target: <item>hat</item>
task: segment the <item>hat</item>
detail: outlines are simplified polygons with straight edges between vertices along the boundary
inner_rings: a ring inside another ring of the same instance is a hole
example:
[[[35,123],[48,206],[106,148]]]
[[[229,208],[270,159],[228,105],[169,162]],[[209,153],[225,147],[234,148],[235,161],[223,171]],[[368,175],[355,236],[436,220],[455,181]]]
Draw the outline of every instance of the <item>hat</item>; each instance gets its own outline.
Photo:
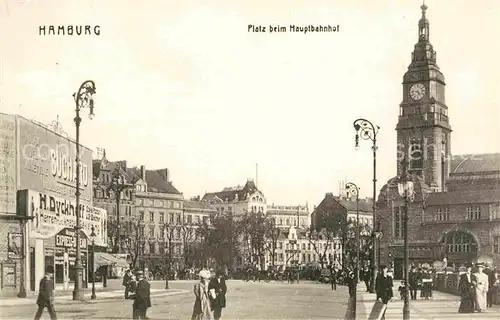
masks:
[[[204,279],[209,279],[211,276],[211,272],[208,270],[204,269],[199,272],[199,277],[200,277]]]
[[[143,271],[139,270],[138,269],[135,273],[136,276],[142,275],[145,273]]]
[[[470,263],[466,263],[465,266],[467,268],[472,268],[472,264]]]
[[[218,271],[217,269],[216,275],[217,277],[221,277],[225,275],[225,274],[224,270],[220,269]]]
[[[480,262],[476,264],[476,267],[480,267],[484,268],[485,266],[485,264],[481,262]]]
[[[388,268],[387,265],[380,265],[379,268],[380,269],[382,270]]]
[[[54,267],[51,265],[47,265],[45,269],[45,273],[52,274],[54,273]]]

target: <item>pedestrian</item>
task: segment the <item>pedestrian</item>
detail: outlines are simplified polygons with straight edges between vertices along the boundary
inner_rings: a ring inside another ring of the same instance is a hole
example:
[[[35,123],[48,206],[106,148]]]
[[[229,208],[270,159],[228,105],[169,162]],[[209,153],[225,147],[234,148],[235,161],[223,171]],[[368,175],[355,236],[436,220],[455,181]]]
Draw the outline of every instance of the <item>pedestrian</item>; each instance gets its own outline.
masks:
[[[496,300],[498,288],[500,283],[500,281],[498,273],[492,267],[489,271],[488,276],[488,283],[489,285],[487,297],[488,301],[487,306],[489,307],[493,307],[493,304],[498,302]]]
[[[195,301],[193,309],[192,320],[213,320],[214,316],[211,304],[211,300],[216,298],[214,289],[209,290],[210,277],[211,275],[209,270],[204,269],[199,272],[200,282],[195,285],[193,290],[195,297]]]
[[[412,266],[411,270],[409,274],[409,282],[410,296],[411,300],[416,300],[417,298],[417,292],[419,281],[418,273],[417,272],[415,266]]]
[[[488,276],[483,272],[485,265],[479,262],[476,266],[478,271],[474,274],[476,282],[475,281],[476,305],[476,310],[479,312],[485,312],[487,308],[487,294],[489,286],[488,280]]]
[[[330,267],[331,282],[331,286],[332,290],[336,290],[337,286],[337,272],[334,266],[332,264]]]
[[[131,277],[131,273],[130,269],[127,269],[123,278],[122,282],[122,286],[126,287],[125,288],[124,295],[125,299],[128,299],[129,295],[129,289],[128,291],[129,282]]]
[[[137,281],[137,285],[135,293],[131,298],[134,300],[133,305],[133,319],[148,319],[146,314],[149,307],[151,307],[150,292],[150,283],[145,279],[143,271],[137,271],[136,274]]]
[[[218,270],[215,277],[210,281],[209,286],[209,291],[214,288],[215,292],[215,299],[212,299],[212,307],[214,315],[215,320],[221,319],[222,309],[226,307],[226,296],[227,288],[225,280],[225,276],[224,271]]]
[[[466,267],[467,269],[465,273],[460,276],[459,285],[459,289],[461,300],[460,305],[458,311],[460,313],[474,313],[475,297],[475,289],[474,284],[475,280],[474,276],[471,271],[472,269],[472,265],[467,265]]]
[[[51,320],[56,320],[57,318],[56,313],[54,307],[54,278],[53,280],[54,269],[52,265],[48,265],[45,270],[45,276],[40,280],[38,297],[36,303],[38,305],[38,309],[35,315],[34,319],[39,320],[41,317],[44,309],[47,308],[50,316]]]
[[[387,306],[388,302],[392,300],[393,296],[393,279],[389,276],[388,271],[388,267],[382,264],[379,269],[382,271],[377,277],[375,284],[376,288],[376,296],[377,302],[380,302]],[[385,307],[383,313],[379,319],[385,319],[385,314],[387,307]]]
[[[432,276],[427,268],[424,268],[421,275],[421,279],[422,285],[421,294],[420,296],[426,300],[428,300],[432,297],[432,293],[433,281]]]
[[[370,292],[370,285],[371,275],[370,268],[366,267],[365,267],[362,274],[364,283],[365,283],[366,291],[366,292]]]

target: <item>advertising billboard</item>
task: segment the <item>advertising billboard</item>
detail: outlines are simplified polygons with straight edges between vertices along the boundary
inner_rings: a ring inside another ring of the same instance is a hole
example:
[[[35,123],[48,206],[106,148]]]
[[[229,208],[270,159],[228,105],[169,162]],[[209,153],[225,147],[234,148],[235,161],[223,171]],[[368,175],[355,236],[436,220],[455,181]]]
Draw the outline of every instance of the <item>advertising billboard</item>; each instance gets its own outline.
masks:
[[[3,214],[16,214],[16,193],[17,189],[16,168],[16,125],[15,118],[16,117],[4,114],[0,114],[0,212]]]
[[[39,124],[18,116],[19,122],[19,147],[18,152],[20,159],[20,163],[19,190],[28,189],[37,191],[50,193],[68,200],[74,200],[75,196],[76,174],[76,143],[67,137],[58,134]],[[81,202],[87,205],[92,205],[92,151],[89,149],[80,145],[80,195]]]
[[[95,239],[95,245],[100,246],[107,246],[107,212],[105,209],[89,206],[85,204],[80,204],[80,210],[76,210],[76,205],[74,201],[59,197],[55,194],[40,192],[32,190],[23,190],[19,192],[18,203],[20,207],[19,214],[34,218],[30,222],[30,238],[46,239],[55,236],[64,229],[69,228],[74,228],[76,224],[76,215],[78,212],[80,219],[80,226],[88,239],[92,232],[92,227],[94,227]]]

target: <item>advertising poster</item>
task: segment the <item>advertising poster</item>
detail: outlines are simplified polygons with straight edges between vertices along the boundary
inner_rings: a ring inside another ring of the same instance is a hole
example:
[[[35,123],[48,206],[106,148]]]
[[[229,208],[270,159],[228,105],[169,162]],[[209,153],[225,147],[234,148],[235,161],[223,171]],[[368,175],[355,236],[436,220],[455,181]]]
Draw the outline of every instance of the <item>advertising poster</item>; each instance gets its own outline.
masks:
[[[93,227],[96,235],[95,244],[98,246],[107,246],[107,212],[105,209],[92,207],[84,204],[80,204],[80,210],[76,210],[76,205],[74,201],[61,198],[50,194],[29,190],[27,193],[27,215],[34,218],[31,222],[31,237],[46,239],[54,236],[62,230],[66,228],[74,228],[76,224],[76,215],[79,214],[82,230],[89,238]]]
[[[11,259],[18,259],[22,257],[22,234],[20,233],[8,233],[8,258]]]

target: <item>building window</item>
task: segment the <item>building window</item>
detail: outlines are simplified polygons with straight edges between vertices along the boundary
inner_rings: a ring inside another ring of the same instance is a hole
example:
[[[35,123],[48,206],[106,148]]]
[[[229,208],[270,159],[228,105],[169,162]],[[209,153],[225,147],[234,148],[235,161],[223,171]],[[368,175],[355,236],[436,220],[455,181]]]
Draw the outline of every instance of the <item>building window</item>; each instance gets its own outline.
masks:
[[[290,224],[290,219],[286,219],[286,225],[289,226]]]
[[[143,235],[141,236],[146,236],[145,232],[145,228],[144,226],[140,226],[139,229],[139,233]]]
[[[181,214],[177,214],[177,220],[176,218],[177,224],[181,224]]]
[[[282,219],[280,217],[279,221],[279,225],[282,225],[283,223]]]
[[[154,212],[150,212],[150,222],[154,222]]]
[[[161,211],[159,221],[160,223],[164,223],[164,213],[162,212]]]
[[[436,211],[436,220],[438,221],[449,220],[449,210],[446,206],[446,208],[437,208]]]
[[[468,206],[466,210],[466,219],[469,220],[477,220],[481,219],[481,207],[479,206]]]
[[[145,212],[144,211],[140,211],[140,220],[143,221],[144,221],[145,217]]]
[[[170,223],[174,223],[174,214],[172,213],[170,213],[169,216]]]
[[[402,206],[398,206],[400,207],[395,208],[394,212],[393,221],[393,234],[394,238],[398,239],[402,237],[402,226],[403,228],[402,220],[404,213],[404,207]]]
[[[493,249],[495,254],[500,254],[500,236],[495,236],[494,239],[494,247]]]
[[[311,250],[311,243],[308,243],[308,250]]]
[[[232,207],[228,207],[227,210],[230,215],[232,212]]]
[[[154,226],[150,226],[149,235],[152,239],[153,238],[155,237],[155,228]]]
[[[446,235],[445,242],[447,246],[448,252],[455,253],[468,253],[472,251],[473,244],[475,246],[475,241],[471,234],[464,232],[458,231],[454,231],[456,232],[451,232]]]
[[[283,242],[279,242],[278,245],[279,243],[279,249],[283,249]]]
[[[192,220],[192,215],[188,215],[187,217],[187,221],[190,225],[192,223],[193,219]]]
[[[302,243],[301,248],[302,246],[302,250],[305,250],[305,243]]]
[[[156,252],[156,250],[155,243],[150,243],[150,252],[151,254],[155,254]]]

